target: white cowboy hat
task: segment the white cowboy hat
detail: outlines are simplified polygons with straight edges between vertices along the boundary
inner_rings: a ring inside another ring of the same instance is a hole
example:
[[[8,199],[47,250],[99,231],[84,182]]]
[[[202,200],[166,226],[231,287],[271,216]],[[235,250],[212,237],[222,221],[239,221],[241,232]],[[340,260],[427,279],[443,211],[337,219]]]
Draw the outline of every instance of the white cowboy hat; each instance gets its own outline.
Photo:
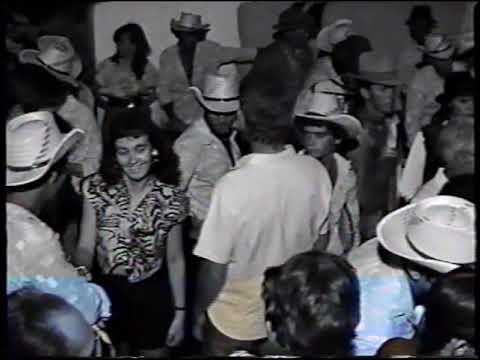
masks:
[[[189,32],[201,30],[209,30],[210,24],[202,24],[201,16],[196,14],[182,12],[179,19],[171,19],[171,28],[178,31],[187,31]]]
[[[79,82],[76,79],[82,71],[82,63],[80,57],[76,53],[70,41],[67,37],[46,35],[40,37],[37,42],[38,50],[30,49],[26,49],[20,52],[19,57],[19,62],[34,64],[40,66],[60,80],[67,82],[77,87]]]
[[[323,28],[318,34],[316,38],[317,48],[320,50],[327,52],[331,52],[334,45],[348,38],[352,33],[352,20],[348,19],[340,19],[329,25]]]
[[[424,54],[436,59],[444,60],[452,57],[455,49],[453,45],[446,35],[438,33],[434,33],[426,36],[424,46],[417,46]]]
[[[353,139],[357,139],[362,130],[362,126],[359,120],[352,116],[346,113],[346,107],[344,97],[351,94],[338,82],[332,79],[329,79],[318,82],[311,87],[309,94],[306,95],[307,99],[302,107],[305,111],[298,110],[295,114],[297,122],[306,118],[312,120],[307,123],[313,126],[320,126],[324,123],[331,123],[336,125],[343,129],[347,137]]]
[[[474,204],[461,198],[450,196],[435,196],[414,204],[408,205],[393,212],[384,217],[377,226],[377,236],[382,246],[392,253],[439,272],[448,272],[456,268],[461,264],[473,263],[476,259],[475,250],[476,245],[475,222],[475,211]]]
[[[216,74],[207,74],[204,81],[203,92],[198,87],[189,87],[190,90],[193,91],[198,101],[206,108],[214,112],[225,113],[229,113],[238,111],[240,106],[239,99],[239,84],[238,75],[234,64],[221,65]]]
[[[74,129],[65,135],[61,133],[57,125],[51,112],[43,111],[39,111],[21,115],[8,121],[6,125],[6,185],[9,187],[23,185],[36,181],[46,174],[49,169],[82,139],[85,134],[81,129]]]

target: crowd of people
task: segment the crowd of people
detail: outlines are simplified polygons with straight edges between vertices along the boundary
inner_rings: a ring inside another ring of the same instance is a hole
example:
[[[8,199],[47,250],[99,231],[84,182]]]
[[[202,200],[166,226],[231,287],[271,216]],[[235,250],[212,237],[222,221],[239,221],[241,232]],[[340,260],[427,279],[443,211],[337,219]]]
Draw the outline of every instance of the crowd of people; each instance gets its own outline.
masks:
[[[93,84],[84,83],[82,61],[68,37],[33,31],[25,15],[9,14],[6,40],[11,98],[6,124],[7,253],[8,351],[12,359],[36,356],[126,356],[165,357],[177,350],[187,355],[291,357],[308,356],[476,356],[475,314],[476,247],[474,183],[474,65],[473,6],[468,5],[459,34],[444,34],[428,5],[414,5],[406,22],[413,43],[397,58],[373,47],[368,38],[355,32],[351,19],[340,19],[321,28],[300,2],[281,12],[269,45],[263,48],[229,48],[206,38],[212,25],[203,22],[201,15],[183,12],[169,24],[178,42],[161,52],[158,67],[150,62],[151,46],[140,24],[127,23],[114,32],[115,53],[98,64]],[[250,71],[241,77],[236,64],[250,62]]]

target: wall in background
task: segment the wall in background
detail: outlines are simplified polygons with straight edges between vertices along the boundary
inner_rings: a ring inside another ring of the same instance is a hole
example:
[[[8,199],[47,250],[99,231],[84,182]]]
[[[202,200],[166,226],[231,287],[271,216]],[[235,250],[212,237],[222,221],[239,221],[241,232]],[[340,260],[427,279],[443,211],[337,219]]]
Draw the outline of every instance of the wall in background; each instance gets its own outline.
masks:
[[[211,24],[211,29],[206,38],[230,46],[239,46],[237,18],[237,8],[241,1],[215,2],[181,1],[177,2],[165,1],[158,2],[136,1],[113,1],[111,2],[101,2],[94,5],[93,12],[93,19],[95,38],[95,56],[97,63],[113,54],[115,50],[115,45],[113,41],[113,34],[116,29],[128,22],[136,22],[142,26],[152,47],[152,54],[149,60],[158,67],[158,57],[162,50],[176,43],[176,38],[170,33],[170,22],[172,18],[178,18],[182,11],[196,13],[202,15],[202,22]]]

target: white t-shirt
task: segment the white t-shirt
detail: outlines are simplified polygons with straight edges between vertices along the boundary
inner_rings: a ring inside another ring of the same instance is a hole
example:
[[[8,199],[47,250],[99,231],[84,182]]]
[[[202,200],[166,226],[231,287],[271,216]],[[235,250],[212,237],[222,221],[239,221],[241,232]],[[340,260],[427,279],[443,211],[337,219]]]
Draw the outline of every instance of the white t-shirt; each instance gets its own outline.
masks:
[[[327,171],[319,162],[310,156],[297,154],[290,145],[284,151],[273,154],[250,154],[240,159],[235,168],[220,179],[214,189],[209,210],[200,235],[194,254],[214,262],[228,265],[227,277],[224,288],[208,311],[209,317],[215,326],[229,337],[240,340],[252,340],[266,337],[263,302],[261,298],[261,284],[264,272],[268,267],[281,265],[293,255],[311,250],[320,233],[325,235],[328,230],[328,218],[332,187]],[[241,321],[232,321],[234,317]]]

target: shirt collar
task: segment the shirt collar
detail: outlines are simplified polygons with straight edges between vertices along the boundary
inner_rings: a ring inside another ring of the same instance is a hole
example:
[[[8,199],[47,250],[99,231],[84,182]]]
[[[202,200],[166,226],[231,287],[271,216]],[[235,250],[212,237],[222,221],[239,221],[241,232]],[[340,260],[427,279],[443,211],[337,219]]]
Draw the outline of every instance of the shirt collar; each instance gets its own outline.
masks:
[[[233,169],[237,169],[245,166],[249,164],[260,164],[264,163],[269,162],[280,157],[285,157],[295,155],[296,151],[292,145],[288,144],[284,146],[284,150],[279,152],[273,153],[254,153],[244,156],[238,160],[237,164]]]

